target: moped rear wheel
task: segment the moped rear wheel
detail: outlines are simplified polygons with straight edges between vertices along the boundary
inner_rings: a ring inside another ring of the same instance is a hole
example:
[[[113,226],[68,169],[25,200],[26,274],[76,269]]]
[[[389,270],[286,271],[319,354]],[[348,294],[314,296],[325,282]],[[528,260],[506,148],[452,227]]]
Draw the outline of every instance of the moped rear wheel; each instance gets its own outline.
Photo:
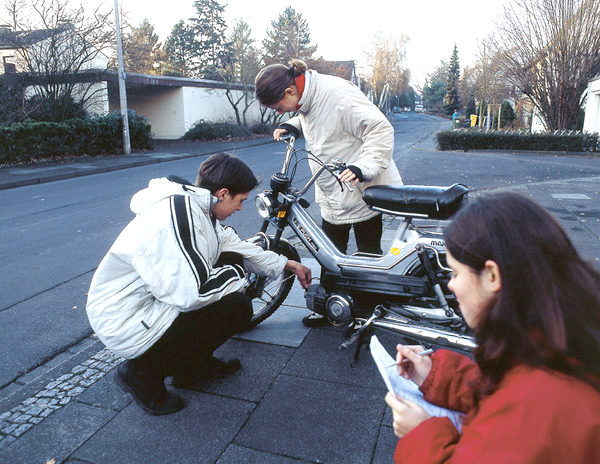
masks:
[[[250,321],[250,328],[254,327],[272,315],[281,305],[289,293],[294,283],[295,275],[291,272],[284,269],[275,279],[268,281],[263,277],[257,274],[248,273],[246,277],[245,293],[253,298],[253,314]],[[293,260],[300,261],[299,255],[294,247],[287,240],[281,239],[276,250],[270,250]],[[266,250],[269,245],[263,236],[259,234],[246,240]]]

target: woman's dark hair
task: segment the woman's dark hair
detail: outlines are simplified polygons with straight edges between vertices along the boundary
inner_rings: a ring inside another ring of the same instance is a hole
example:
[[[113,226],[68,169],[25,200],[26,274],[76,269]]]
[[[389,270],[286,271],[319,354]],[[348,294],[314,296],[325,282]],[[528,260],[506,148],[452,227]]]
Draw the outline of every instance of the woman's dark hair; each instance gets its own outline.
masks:
[[[195,185],[207,189],[213,194],[218,190],[222,188],[227,188],[232,195],[249,192],[255,188],[259,183],[252,171],[244,162],[229,153],[221,152],[212,155],[201,163]]]
[[[274,105],[284,97],[284,93],[286,89],[295,84],[295,78],[306,72],[307,66],[302,60],[291,60],[289,68],[282,64],[272,64],[262,69],[255,78],[255,90],[257,98],[262,105],[267,106]]]
[[[481,197],[459,211],[445,231],[446,246],[450,254],[458,261],[468,266],[475,272],[481,272],[487,260],[493,260],[499,267],[502,286],[498,299],[488,311],[480,317],[476,330],[477,346],[475,357],[483,375],[478,389],[478,399],[493,392],[506,372],[517,363],[551,369],[582,379],[600,391],[600,273],[579,256],[563,228],[544,208],[526,197],[513,193],[500,193]]]

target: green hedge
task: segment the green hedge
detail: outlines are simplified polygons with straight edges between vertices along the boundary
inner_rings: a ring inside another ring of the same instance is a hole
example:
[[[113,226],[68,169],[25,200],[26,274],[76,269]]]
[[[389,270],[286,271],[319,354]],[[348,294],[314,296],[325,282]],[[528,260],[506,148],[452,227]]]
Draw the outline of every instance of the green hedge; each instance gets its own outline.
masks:
[[[83,119],[73,119],[60,122],[22,122],[0,127],[0,162],[16,162],[57,156],[74,155],[89,155],[114,154],[123,152],[122,120],[120,113],[114,112],[106,115]],[[131,145],[132,149],[143,149],[152,148],[153,144],[150,125],[145,118],[130,110],[128,113]]]
[[[439,150],[487,150],[491,149],[514,150],[555,151],[578,152],[600,152],[600,135],[596,133],[586,133],[578,131],[568,131],[541,133],[536,133],[517,131],[501,131],[478,129],[461,129],[439,132],[436,136]]]

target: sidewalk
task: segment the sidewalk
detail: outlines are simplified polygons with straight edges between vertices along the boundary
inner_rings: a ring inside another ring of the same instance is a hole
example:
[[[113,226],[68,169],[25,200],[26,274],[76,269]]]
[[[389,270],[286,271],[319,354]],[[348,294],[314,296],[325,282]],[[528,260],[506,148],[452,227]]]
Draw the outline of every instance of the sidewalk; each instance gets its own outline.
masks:
[[[271,137],[266,137],[249,140],[228,142],[200,141],[158,141],[154,149],[143,153],[137,152],[129,155],[115,156],[79,157],[72,160],[43,162],[27,165],[9,166],[0,168],[0,190],[41,183],[124,169],[192,157],[205,156],[221,151],[227,151],[274,142]]]
[[[307,313],[301,288],[296,283],[282,308],[258,327],[227,341],[217,352],[217,356],[241,358],[242,369],[231,377],[207,382],[201,394],[179,390],[187,406],[177,414],[155,417],[145,413],[114,384],[112,371],[122,360],[114,356],[94,337],[90,337],[21,378],[19,382],[0,391],[0,462],[5,463],[168,463],[269,464],[315,463],[338,464],[391,463],[396,440],[391,427],[391,414],[384,401],[385,386],[368,352],[362,351],[357,366],[351,367],[355,347],[342,351],[337,349],[344,339],[343,332],[333,327],[307,329],[299,321]],[[21,186],[193,156],[204,156],[214,152],[271,142],[267,139],[228,143],[161,144],[152,152],[124,157],[94,158],[69,163],[0,168],[0,189]],[[599,264],[600,248],[599,177],[531,184],[515,187],[550,209],[568,229],[577,247],[587,249]],[[378,332],[377,336],[391,353],[399,340],[395,335]],[[305,255],[301,260],[319,275],[317,263]],[[392,230],[386,230],[383,237],[384,247],[391,239]]]

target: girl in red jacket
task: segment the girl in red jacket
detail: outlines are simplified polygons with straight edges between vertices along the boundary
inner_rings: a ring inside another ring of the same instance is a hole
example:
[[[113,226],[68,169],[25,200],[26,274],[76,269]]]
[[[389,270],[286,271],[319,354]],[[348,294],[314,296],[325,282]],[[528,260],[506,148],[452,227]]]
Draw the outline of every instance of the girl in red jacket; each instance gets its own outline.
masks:
[[[446,350],[438,350],[431,358],[416,355],[423,347],[398,345],[399,374],[416,382],[428,402],[467,413],[460,433],[447,418],[431,417],[419,406],[388,393],[385,400],[392,409],[394,432],[400,438],[394,456],[395,463],[446,463],[511,464],[600,463],[600,275],[592,266],[582,260],[558,222],[540,206],[525,197],[510,192],[480,198],[459,212],[445,233],[449,265],[454,273],[448,287],[455,293],[466,322],[475,332],[478,342],[474,362],[465,356]]]

